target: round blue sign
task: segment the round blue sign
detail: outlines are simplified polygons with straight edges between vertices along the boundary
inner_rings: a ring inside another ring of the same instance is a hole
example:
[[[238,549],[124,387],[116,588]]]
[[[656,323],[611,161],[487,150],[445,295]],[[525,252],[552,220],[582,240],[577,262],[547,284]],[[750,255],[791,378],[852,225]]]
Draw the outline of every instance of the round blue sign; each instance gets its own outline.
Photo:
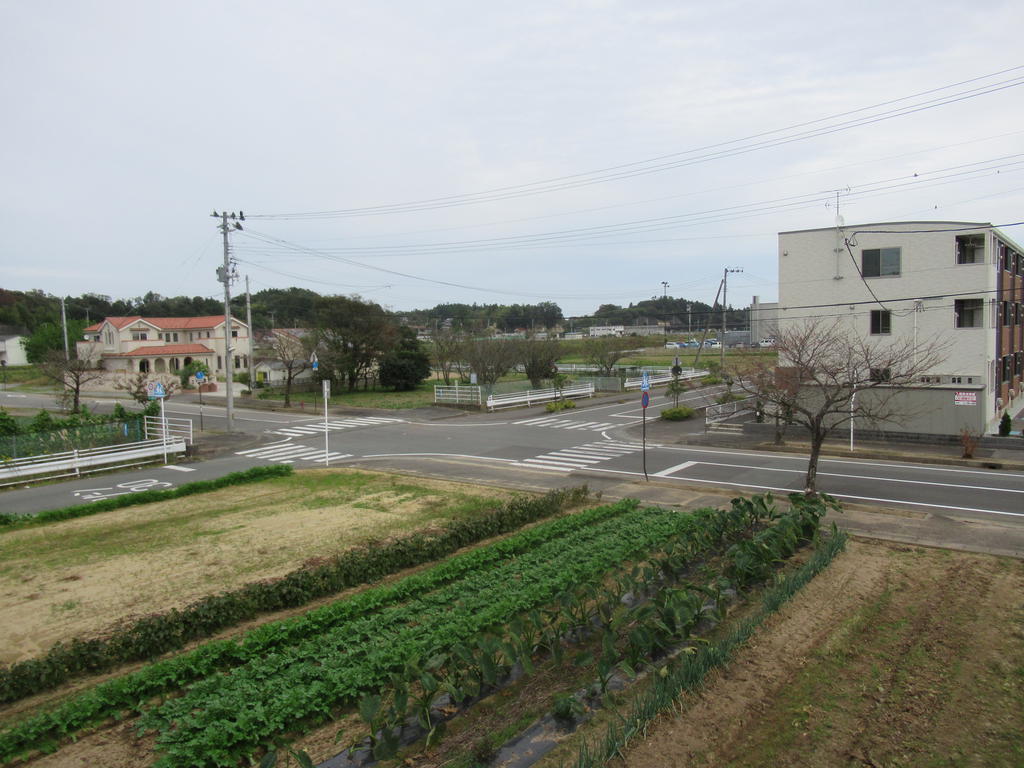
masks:
[[[642,408],[646,409],[649,404],[650,397],[648,392],[644,391],[641,398]]]
[[[205,378],[205,374],[202,370],[195,372],[194,377],[198,382],[202,382]]]

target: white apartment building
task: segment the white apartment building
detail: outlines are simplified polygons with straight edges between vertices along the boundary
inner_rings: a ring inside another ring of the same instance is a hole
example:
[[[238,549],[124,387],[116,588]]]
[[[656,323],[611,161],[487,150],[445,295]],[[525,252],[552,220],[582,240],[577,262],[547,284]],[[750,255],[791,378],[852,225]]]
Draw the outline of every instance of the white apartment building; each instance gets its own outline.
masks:
[[[232,318],[230,354],[225,351],[225,316],[146,318],[140,316],[110,317],[85,329],[83,341],[76,342],[78,358],[92,361],[97,367],[112,371],[155,373],[172,373],[194,361],[205,363],[213,374],[245,372],[251,352],[250,336],[247,324]]]
[[[1003,232],[984,222],[888,222],[779,233],[779,327],[813,317],[829,323],[838,317],[847,329],[868,340],[904,340],[908,345],[938,341],[945,345],[944,363],[921,378],[921,391],[912,394],[927,403],[926,414],[904,428],[908,431],[954,434],[965,426],[975,431],[993,432],[1005,408],[1013,414],[1022,407],[1021,385],[1024,363],[1024,249]]]

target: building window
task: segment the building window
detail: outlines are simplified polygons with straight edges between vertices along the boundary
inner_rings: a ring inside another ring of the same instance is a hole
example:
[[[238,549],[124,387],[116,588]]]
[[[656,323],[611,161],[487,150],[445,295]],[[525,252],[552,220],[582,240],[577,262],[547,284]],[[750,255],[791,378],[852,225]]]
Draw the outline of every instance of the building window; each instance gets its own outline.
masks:
[[[898,276],[901,274],[901,248],[891,248],[869,249],[862,250],[862,277]]]
[[[217,368],[219,371],[222,367],[221,360],[221,356],[217,355]]]
[[[871,381],[876,383],[887,382],[891,380],[891,368],[870,368],[870,377]]]
[[[232,338],[237,338],[238,336],[238,330],[232,330],[231,334]]]
[[[1013,355],[1008,355],[1003,357],[1002,364],[1003,373],[1002,380],[1004,382],[1010,382],[1013,377]]]
[[[891,312],[887,310],[872,310],[870,314],[870,333],[873,335],[882,335],[891,333]]]
[[[132,331],[131,337],[133,341],[148,340],[148,333],[144,331]]]
[[[985,240],[984,235],[964,235],[956,237],[956,264],[974,264],[983,263],[984,259],[984,246]]]
[[[954,301],[954,319],[956,328],[978,328],[983,327],[983,299],[963,299]]]

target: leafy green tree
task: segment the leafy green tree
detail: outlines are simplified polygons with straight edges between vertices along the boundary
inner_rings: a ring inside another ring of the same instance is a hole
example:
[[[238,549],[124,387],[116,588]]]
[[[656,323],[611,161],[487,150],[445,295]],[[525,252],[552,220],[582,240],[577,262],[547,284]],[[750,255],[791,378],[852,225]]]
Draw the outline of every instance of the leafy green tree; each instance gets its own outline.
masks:
[[[998,434],[1001,436],[1010,436],[1012,429],[1012,419],[1006,410],[1004,412],[1000,420],[998,428]]]
[[[316,346],[320,363],[324,370],[321,375],[347,385],[349,391],[354,390],[360,379],[365,379],[376,362],[396,345],[398,332],[395,323],[378,304],[364,301],[357,297],[332,296],[321,298],[317,303]]]
[[[413,390],[431,374],[430,356],[423,350],[413,331],[402,326],[399,330],[399,342],[395,349],[385,355],[381,360],[379,367],[379,377],[381,385],[399,391]]]
[[[59,322],[46,322],[39,326],[29,337],[24,340],[24,345],[28,361],[33,364],[40,364],[47,360],[50,352],[60,352],[63,356],[64,344],[63,330]],[[73,357],[76,342],[83,339],[83,331],[85,324],[83,320],[69,319],[67,324],[69,349]]]

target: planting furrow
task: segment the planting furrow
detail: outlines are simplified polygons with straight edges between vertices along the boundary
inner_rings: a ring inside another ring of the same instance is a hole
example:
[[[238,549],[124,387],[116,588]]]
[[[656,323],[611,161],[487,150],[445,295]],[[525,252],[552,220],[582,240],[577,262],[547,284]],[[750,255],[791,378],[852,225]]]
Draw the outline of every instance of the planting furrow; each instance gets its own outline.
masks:
[[[147,700],[251,659],[270,656],[279,648],[301,642],[303,638],[317,635],[356,617],[362,617],[389,605],[403,602],[496,563],[572,533],[631,512],[637,508],[637,502],[625,501],[592,509],[545,523],[488,546],[453,557],[425,572],[408,577],[393,585],[369,589],[346,600],[338,601],[295,618],[267,624],[250,631],[240,639],[208,642],[195,650],[148,666],[137,672],[112,680],[68,701],[51,711],[38,714],[0,733],[0,759],[5,761],[45,742],[72,734],[91,723],[127,711],[142,712]]]
[[[414,621],[407,610],[386,611],[363,621],[354,644],[342,627],[267,659],[257,659],[226,674],[196,683],[184,696],[170,701],[145,716],[143,723],[161,728],[158,745],[167,752],[160,765],[229,765],[281,730],[281,723],[294,724],[306,718],[326,715],[331,705],[377,688],[413,659],[444,652],[528,610],[542,606],[569,588],[599,580],[610,570],[694,525],[691,516],[659,510],[639,510],[600,526],[600,536],[587,536],[581,531],[516,558],[484,574],[475,574],[420,601]],[[260,700],[259,709],[248,708],[248,701]]]

